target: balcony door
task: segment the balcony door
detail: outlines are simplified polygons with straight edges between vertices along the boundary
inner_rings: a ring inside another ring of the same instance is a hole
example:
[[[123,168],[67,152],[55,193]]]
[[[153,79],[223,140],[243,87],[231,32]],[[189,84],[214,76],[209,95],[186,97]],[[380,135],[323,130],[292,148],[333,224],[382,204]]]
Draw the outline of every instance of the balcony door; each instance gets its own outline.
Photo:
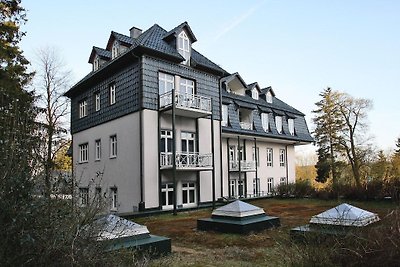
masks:
[[[195,166],[197,162],[196,147],[196,135],[195,133],[185,132],[181,132],[181,154],[180,161],[179,163],[188,167],[193,166]]]
[[[161,188],[162,194],[162,208],[165,209],[169,209],[173,208],[174,189],[173,184],[174,183],[166,183],[162,184],[162,190]]]
[[[172,131],[168,130],[161,130],[160,149],[160,165],[163,166],[169,166],[173,165],[172,158],[173,153],[172,149],[173,143],[173,136]]]
[[[187,79],[183,78],[180,78],[179,87],[179,93],[177,101],[179,105],[188,108],[192,108],[192,106],[196,103],[193,103],[194,99],[194,81],[192,80]]]

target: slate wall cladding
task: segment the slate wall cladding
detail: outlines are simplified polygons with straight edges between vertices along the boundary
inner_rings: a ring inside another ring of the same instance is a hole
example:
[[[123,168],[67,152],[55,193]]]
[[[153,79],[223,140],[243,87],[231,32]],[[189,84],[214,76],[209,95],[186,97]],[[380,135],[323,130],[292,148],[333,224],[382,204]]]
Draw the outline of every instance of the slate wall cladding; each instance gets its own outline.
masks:
[[[213,99],[213,119],[220,120],[219,91],[219,77],[205,72],[194,69],[190,67],[147,56],[143,56],[142,59],[143,81],[143,108],[147,109],[158,110],[158,92],[159,88],[158,81],[158,73],[163,72],[175,75],[178,75],[185,78],[196,80],[196,93],[200,95],[209,97]]]
[[[139,89],[140,85],[139,74],[139,62],[133,62],[132,64],[122,69],[116,73],[102,80],[95,85],[84,90],[79,94],[74,96],[71,101],[71,130],[72,134],[131,113],[139,110]],[[113,106],[109,104],[109,85],[115,82],[116,92],[116,102]],[[87,116],[83,118],[79,118],[79,103],[85,99],[87,100]],[[101,100],[101,107],[99,111],[95,112],[95,102],[94,95],[96,92],[100,92]]]

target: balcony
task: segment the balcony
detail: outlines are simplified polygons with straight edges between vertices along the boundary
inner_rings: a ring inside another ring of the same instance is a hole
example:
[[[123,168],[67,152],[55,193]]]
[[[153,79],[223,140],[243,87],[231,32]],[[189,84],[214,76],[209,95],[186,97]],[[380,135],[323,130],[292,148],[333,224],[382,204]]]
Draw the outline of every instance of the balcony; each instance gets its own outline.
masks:
[[[176,91],[175,96],[176,115],[181,116],[197,118],[205,116],[211,114],[212,109],[211,100],[210,98],[198,95],[192,94],[182,94]],[[172,113],[171,109],[173,100],[173,91],[171,91],[160,95],[160,103],[159,110],[167,110],[166,113]]]
[[[240,122],[241,129],[251,130],[253,129],[252,124],[253,123],[245,122]]]
[[[240,163],[240,171],[245,172],[251,171],[255,171],[256,167],[256,163],[255,161],[251,161],[241,160]],[[231,161],[229,162],[230,166],[230,171],[239,171],[239,162],[237,161]]]
[[[191,153],[183,152],[176,152],[175,161],[177,170],[208,170],[212,169],[212,153],[205,154],[201,154],[197,152],[189,152]],[[160,153],[160,163],[161,169],[173,169],[173,153]]]

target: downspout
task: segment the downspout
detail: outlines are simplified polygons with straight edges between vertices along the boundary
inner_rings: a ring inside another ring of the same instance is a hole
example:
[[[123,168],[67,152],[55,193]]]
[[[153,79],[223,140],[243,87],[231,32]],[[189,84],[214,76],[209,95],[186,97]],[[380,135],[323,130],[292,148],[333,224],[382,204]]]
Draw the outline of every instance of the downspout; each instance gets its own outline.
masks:
[[[160,105],[160,94],[158,94],[158,124],[157,128],[158,132],[158,154],[158,180],[159,184],[158,189],[159,209],[162,210],[162,186],[161,167],[161,163],[160,159],[161,155],[160,145],[161,141],[161,123],[160,116],[161,118]]]
[[[244,174],[244,187],[243,185],[244,191],[244,197],[247,198],[247,170]],[[243,158],[244,160],[245,158],[247,163],[246,146],[246,139],[244,139],[243,142]]]
[[[216,176],[215,171],[215,156],[214,137],[214,131],[213,112],[213,102],[211,97],[211,140],[212,158],[212,206],[214,210],[215,208],[215,201],[216,189],[215,180]]]
[[[257,141],[255,137],[254,139],[254,143],[255,149],[254,147],[255,159],[256,162],[254,163],[256,164],[255,169],[256,170],[255,174],[256,178],[255,176],[256,182],[256,193],[257,197],[259,194],[259,190],[258,186],[259,186],[258,178],[259,180],[258,175],[258,163],[257,146]]]
[[[172,127],[173,137],[172,148],[173,152],[172,156],[173,166],[173,187],[174,191],[173,208],[173,215],[177,215],[177,195],[176,176],[176,142],[177,138],[176,137],[175,118],[176,109],[175,102],[175,89],[172,89]]]
[[[287,184],[289,184],[289,178],[288,174],[289,176],[288,167],[288,153],[287,151],[288,145],[285,145],[285,154],[286,170],[286,174]]]
[[[144,211],[145,207],[144,198],[144,184],[143,163],[144,165],[143,156],[143,117],[142,119],[143,111],[143,85],[142,81],[143,77],[142,63],[142,59],[143,58],[139,57],[139,72],[140,70],[139,78],[140,76],[139,83],[139,109],[140,107],[139,114],[139,120],[140,128],[139,126],[140,144],[140,152],[139,150],[140,156],[140,196],[139,211]]]
[[[222,120],[220,120],[219,127],[219,135],[220,143],[219,141],[220,147],[219,151],[220,153],[220,175],[221,193],[221,197],[223,197],[224,196],[223,191],[223,172],[222,147],[222,126],[221,124]],[[222,86],[220,81],[219,92],[219,103],[220,119],[222,119]],[[228,161],[228,167],[229,165],[229,159]],[[229,182],[228,184],[228,189],[229,187]],[[229,147],[228,148],[229,150]]]
[[[228,197],[230,198],[232,197],[231,186],[230,171],[231,173],[230,164],[230,151],[229,138],[227,138],[227,151],[228,167]],[[222,157],[221,160],[222,162]]]
[[[240,149],[240,138],[238,134],[237,140],[238,144],[237,150],[238,154],[237,152],[238,167],[239,175],[239,181],[238,179],[239,183],[238,188],[239,190],[239,186],[241,183],[241,166]],[[242,194],[239,192],[238,191],[239,195],[239,199],[240,198]]]
[[[198,208],[199,206],[201,201],[200,190],[200,171],[196,171],[196,182],[197,186],[196,189]],[[197,118],[196,120],[196,125],[195,123],[196,131],[196,151],[199,152],[199,122]]]

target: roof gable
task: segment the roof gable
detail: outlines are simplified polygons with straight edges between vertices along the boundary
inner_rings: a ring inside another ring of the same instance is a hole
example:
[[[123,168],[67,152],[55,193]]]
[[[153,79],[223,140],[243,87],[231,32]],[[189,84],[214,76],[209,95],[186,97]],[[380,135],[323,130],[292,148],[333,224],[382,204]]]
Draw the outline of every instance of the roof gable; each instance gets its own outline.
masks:
[[[275,98],[275,94],[274,91],[271,86],[264,88],[260,90],[261,92],[261,94],[267,94],[269,91]]]
[[[129,47],[134,43],[134,39],[128,36],[112,31],[111,32],[111,33],[106,46],[106,50],[112,51],[111,50],[112,46],[115,40],[119,41],[122,45]]]
[[[251,90],[256,89],[260,94],[261,90],[260,87],[257,82],[253,82],[255,83],[252,83],[248,85],[247,84],[247,89],[251,91]]]
[[[192,44],[193,43],[197,41],[197,40],[195,36],[187,22],[185,21],[170,31],[164,34],[163,39],[168,42],[169,41],[174,38],[178,38],[177,37],[182,30],[185,30],[186,33]]]
[[[97,55],[101,58],[107,60],[109,60],[111,57],[111,52],[106,50],[105,49],[93,46],[91,53],[89,57],[88,63],[93,63],[95,56]]]

